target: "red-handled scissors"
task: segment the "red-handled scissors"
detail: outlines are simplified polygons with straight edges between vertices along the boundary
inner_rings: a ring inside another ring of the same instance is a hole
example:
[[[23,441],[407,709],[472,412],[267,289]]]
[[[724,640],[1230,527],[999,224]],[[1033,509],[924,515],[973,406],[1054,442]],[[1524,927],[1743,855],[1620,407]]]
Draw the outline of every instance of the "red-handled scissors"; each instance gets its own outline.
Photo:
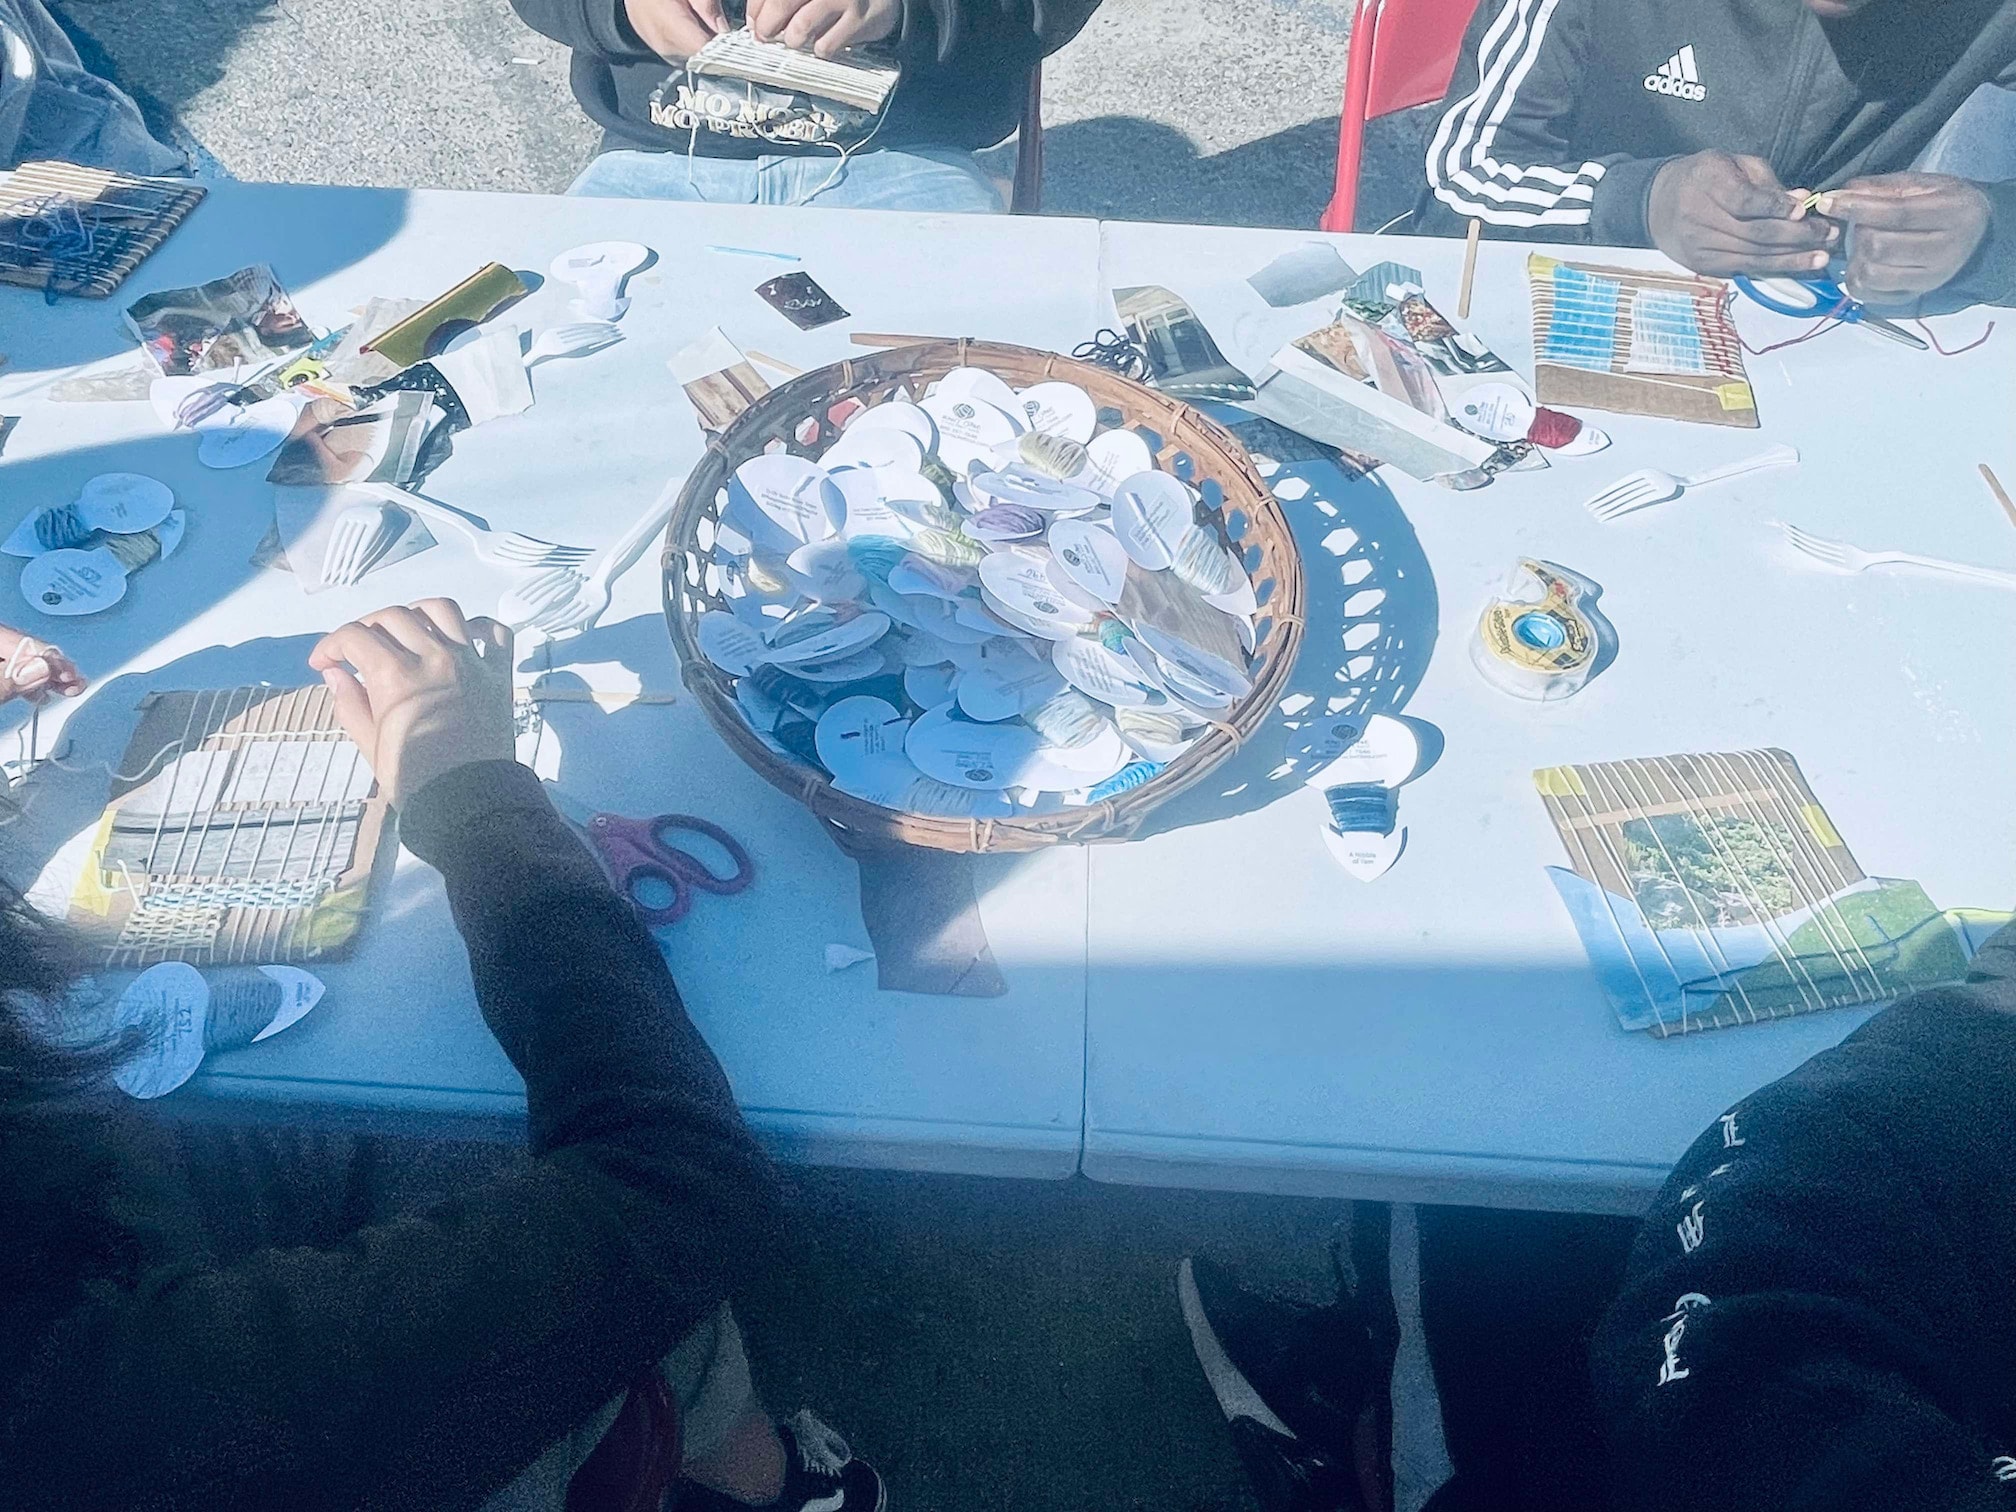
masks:
[[[589,809],[548,783],[548,790],[560,811],[581,830],[616,888],[631,904],[646,925],[654,928],[677,923],[689,912],[696,889],[722,896],[741,892],[754,880],[754,863],[740,844],[723,829],[697,816],[669,813],[642,820]],[[725,876],[713,871],[703,860],[674,843],[672,836],[687,831],[712,841],[724,852],[735,869]],[[647,895],[648,890],[670,898],[662,903]]]

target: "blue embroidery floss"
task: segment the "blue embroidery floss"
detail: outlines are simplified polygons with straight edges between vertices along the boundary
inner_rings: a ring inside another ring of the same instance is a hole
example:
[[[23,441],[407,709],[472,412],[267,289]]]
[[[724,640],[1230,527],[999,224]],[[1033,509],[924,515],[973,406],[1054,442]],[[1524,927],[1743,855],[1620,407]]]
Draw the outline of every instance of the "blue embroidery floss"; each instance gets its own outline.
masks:
[[[1129,764],[1112,777],[1089,790],[1088,802],[1098,803],[1144,785],[1165,769],[1165,764],[1146,761],[1138,761]]]
[[[881,536],[860,536],[847,543],[847,556],[853,567],[872,582],[886,588],[889,575],[909,551],[907,544],[893,538]]]
[[[1331,827],[1339,834],[1359,834],[1390,835],[1396,826],[1398,790],[1380,783],[1362,782],[1336,785],[1325,789],[1324,795],[1329,808]]]
[[[73,503],[46,509],[37,516],[35,522],[35,533],[38,544],[46,550],[78,547],[94,533],[93,528],[84,522],[79,506]]]

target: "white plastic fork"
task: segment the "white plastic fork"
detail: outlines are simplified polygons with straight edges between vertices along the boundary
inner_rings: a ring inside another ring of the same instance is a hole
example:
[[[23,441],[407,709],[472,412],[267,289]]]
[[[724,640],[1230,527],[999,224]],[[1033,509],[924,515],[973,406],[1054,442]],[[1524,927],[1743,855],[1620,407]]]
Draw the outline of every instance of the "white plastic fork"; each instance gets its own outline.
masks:
[[[500,605],[500,617],[515,628],[532,630],[551,637],[591,628],[611,604],[613,582],[634,563],[655,534],[663,528],[675,505],[683,480],[675,480],[667,485],[651,508],[585,572],[567,569],[542,573],[509,591]]]
[[[322,582],[327,587],[353,586],[374,566],[390,544],[395,532],[385,503],[351,505],[343,510],[334,522],[323,559]]]
[[[622,341],[624,337],[621,327],[609,321],[584,321],[552,327],[538,334],[524,358],[524,366],[529,369],[545,361],[586,355]]]
[[[570,567],[585,561],[593,554],[588,548],[553,543],[518,532],[495,532],[458,510],[429,501],[405,489],[385,483],[366,483],[350,485],[393,503],[429,521],[445,524],[469,539],[479,559],[517,568]]]
[[[2016,589],[2016,572],[1967,564],[1900,551],[1869,551],[1847,543],[1813,535],[1787,523],[1780,522],[1780,526],[1792,546],[1807,557],[1837,572],[1850,574],[1888,565],[1910,566],[1950,576]]]
[[[1600,521],[1609,521],[1636,510],[1675,498],[1687,490],[1718,483],[1750,472],[1797,464],[1800,455],[1793,446],[1777,446],[1744,460],[1689,476],[1678,476],[1650,467],[1627,475],[1588,501],[1585,507]]]

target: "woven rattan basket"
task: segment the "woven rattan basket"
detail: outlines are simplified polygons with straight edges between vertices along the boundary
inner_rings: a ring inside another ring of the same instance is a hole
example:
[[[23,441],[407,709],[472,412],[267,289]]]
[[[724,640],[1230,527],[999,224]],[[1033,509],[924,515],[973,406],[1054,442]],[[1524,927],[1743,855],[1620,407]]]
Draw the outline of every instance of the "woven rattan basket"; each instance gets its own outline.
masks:
[[[928,342],[867,355],[808,373],[762,397],[711,444],[691,475],[669,522],[663,560],[666,614],[685,682],[727,743],[767,781],[801,800],[852,851],[880,839],[957,852],[1015,852],[1042,849],[1055,843],[1126,839],[1161,802],[1202,780],[1264,722],[1292,671],[1301,639],[1304,590],[1300,560],[1287,521],[1242,448],[1224,429],[1189,407],[1105,369],[1033,349],[961,339]],[[1151,781],[1104,802],[1031,818],[953,819],[896,812],[837,791],[822,772],[772,751],[747,724],[734,695],[734,678],[714,667],[698,649],[695,626],[701,614],[728,606],[710,586],[710,548],[735,468],[780,438],[798,454],[816,455],[838,435],[825,416],[848,397],[873,405],[905,386],[916,396],[954,367],[984,367],[1019,389],[1050,379],[1072,382],[1148,436],[1159,466],[1188,482],[1247,568],[1259,600],[1252,692]],[[820,432],[809,444],[798,439],[810,416]]]

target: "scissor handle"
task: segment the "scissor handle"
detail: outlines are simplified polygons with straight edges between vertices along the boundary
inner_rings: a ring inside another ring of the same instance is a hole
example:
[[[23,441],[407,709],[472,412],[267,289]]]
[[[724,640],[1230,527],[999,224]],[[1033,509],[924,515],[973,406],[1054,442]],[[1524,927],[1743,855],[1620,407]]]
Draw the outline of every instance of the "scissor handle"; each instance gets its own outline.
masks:
[[[618,890],[630,903],[645,924],[653,928],[676,923],[684,918],[691,908],[695,883],[685,869],[675,865],[652,860],[639,860],[629,865],[616,879]],[[655,882],[670,892],[670,901],[663,904],[650,903],[640,894],[639,883]]]
[[[681,871],[692,886],[714,894],[727,895],[743,891],[754,879],[754,864],[746,850],[722,828],[697,816],[682,814],[662,814],[649,821],[651,839],[668,865]],[[735,870],[727,875],[717,874],[699,857],[677,845],[671,837],[680,831],[688,831],[711,839],[727,855]]]
[[[1859,306],[1832,280],[1779,278],[1760,280],[1737,274],[1733,280],[1738,289],[1757,304],[1778,314],[1798,318],[1853,320],[1859,316]],[[1768,287],[1774,283],[1792,284],[1813,294],[1813,303],[1797,305]]]

